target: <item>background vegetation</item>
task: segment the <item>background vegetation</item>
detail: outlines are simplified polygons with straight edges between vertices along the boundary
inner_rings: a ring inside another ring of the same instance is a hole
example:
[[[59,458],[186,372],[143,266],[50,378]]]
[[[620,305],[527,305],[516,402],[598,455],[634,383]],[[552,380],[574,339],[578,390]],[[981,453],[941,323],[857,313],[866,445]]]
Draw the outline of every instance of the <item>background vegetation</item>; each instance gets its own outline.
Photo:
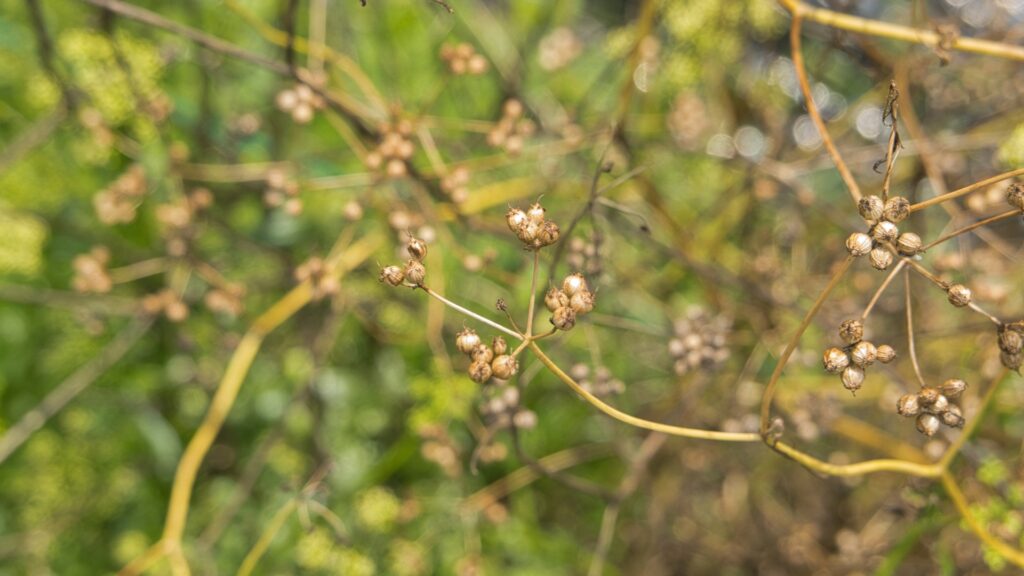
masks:
[[[790,23],[807,6],[766,0],[613,2],[450,0],[451,7],[424,0],[242,0],[121,3],[115,0],[0,1],[0,574],[188,573],[487,574],[717,574],[988,573],[1021,565],[1024,540],[1023,386],[1002,368],[993,324],[908,272],[880,297],[866,326],[873,341],[897,348],[897,362],[873,368],[855,397],[821,368],[821,350],[836,345],[839,322],[860,314],[886,275],[856,259],[804,333],[797,327],[846,258],[845,238],[865,227],[808,111],[791,51]],[[878,194],[890,165],[893,192],[915,203],[1024,166],[1024,4],[1014,0],[825,2],[799,29],[812,98],[864,194]],[[525,207],[540,198],[564,236],[541,255],[540,292],[573,270],[585,273],[599,304],[574,330],[542,343],[547,356],[605,402],[652,421],[751,435],[757,442],[726,444],[653,433],[608,418],[567,388],[527,349],[512,384],[481,386],[470,380],[453,335],[471,325],[487,340],[498,333],[423,295],[378,283],[378,265],[404,261],[409,234],[426,240],[429,288],[499,323],[498,298],[525,324],[532,260],[504,225],[509,204]],[[1022,318],[1019,216],[954,237],[922,258],[940,278],[969,285],[979,306],[1007,322]],[[910,303],[923,380],[965,379],[967,428],[925,437],[895,411],[896,398],[917,387],[904,311]],[[930,240],[1007,209],[1005,178],[913,216],[900,225]],[[810,470],[760,443],[762,396],[790,341],[797,343],[775,392],[771,435],[822,459]],[[941,473],[841,475],[825,467],[881,457],[943,467]],[[839,12],[919,29],[909,41],[822,24]],[[887,165],[889,83],[899,88],[901,152]],[[981,55],[961,38],[987,39],[996,47]]]

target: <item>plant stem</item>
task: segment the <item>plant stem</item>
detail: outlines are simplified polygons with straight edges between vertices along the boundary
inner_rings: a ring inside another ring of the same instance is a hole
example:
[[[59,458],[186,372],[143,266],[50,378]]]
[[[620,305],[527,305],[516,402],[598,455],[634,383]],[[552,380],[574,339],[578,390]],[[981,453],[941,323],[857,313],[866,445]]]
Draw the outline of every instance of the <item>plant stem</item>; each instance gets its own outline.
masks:
[[[421,285],[417,287],[429,295],[455,310],[474,319],[486,324],[506,334],[519,340],[524,340],[524,336],[500,324],[471,311],[449,300],[425,286]]]
[[[981,181],[976,182],[960,189],[914,204],[910,208],[911,212],[915,212],[926,208],[933,205],[957,198],[995,183],[1020,175],[1024,175],[1024,168],[1020,168],[1015,170],[1003,173]]]
[[[531,279],[530,298],[528,309],[528,315],[525,336],[528,338],[532,336],[533,323],[535,312],[536,286],[537,277],[539,262],[539,250],[534,251]]]

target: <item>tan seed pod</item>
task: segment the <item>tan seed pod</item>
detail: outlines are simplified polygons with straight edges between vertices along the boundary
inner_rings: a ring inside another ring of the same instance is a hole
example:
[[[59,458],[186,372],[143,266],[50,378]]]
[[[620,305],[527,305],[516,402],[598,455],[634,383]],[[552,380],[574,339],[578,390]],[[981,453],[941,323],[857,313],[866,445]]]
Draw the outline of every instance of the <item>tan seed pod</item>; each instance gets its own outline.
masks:
[[[427,253],[427,246],[425,242],[416,238],[410,238],[410,239],[407,245],[407,250],[410,255],[413,258],[419,261],[423,260]]]
[[[412,284],[420,287],[425,279],[426,271],[425,267],[421,262],[411,259],[407,261],[404,271],[405,279]]]
[[[1009,354],[1011,353],[1002,352],[1000,358],[1002,363],[1006,368],[1019,371],[1024,361],[1024,354],[1019,353]]]
[[[499,336],[495,336],[492,342],[492,348],[495,355],[499,356],[503,355],[507,353],[508,347],[507,343],[503,337]]]
[[[941,395],[941,393],[938,389],[930,387],[924,387],[919,393],[920,401],[923,406],[932,406],[938,399]]]
[[[942,414],[947,411],[950,405],[948,398],[944,394],[939,394],[935,401],[929,406],[927,408],[928,411],[937,414]]]
[[[896,352],[893,347],[884,344],[878,346],[876,352],[876,359],[883,364],[887,364],[893,361],[896,357]]]
[[[854,319],[849,319],[842,322],[839,329],[839,336],[846,344],[853,345],[862,340],[864,335],[864,329],[863,324],[860,320]]]
[[[919,396],[916,394],[907,394],[900,397],[897,402],[897,413],[902,416],[909,417],[918,415],[921,410]]]
[[[481,339],[474,329],[465,328],[456,334],[456,348],[461,352],[468,355],[472,353],[475,348],[481,344]]]
[[[846,247],[849,253],[856,257],[860,257],[866,255],[871,251],[873,244],[871,237],[863,233],[858,232],[850,235],[846,242]]]
[[[844,351],[837,347],[833,347],[825,350],[823,357],[823,364],[826,371],[833,374],[838,374],[850,365],[850,358]]]
[[[857,366],[863,368],[869,366],[874,363],[877,355],[876,347],[871,343],[866,341],[862,341],[854,345],[850,353],[851,361]]]
[[[557,242],[560,236],[560,229],[556,223],[549,221],[545,221],[541,227],[537,238],[540,247],[548,246]]]
[[[483,362],[490,363],[494,357],[494,352],[490,347],[482,343],[474,347],[470,354],[471,357],[474,362]]]
[[[572,296],[570,300],[570,306],[577,315],[582,315],[588,313],[594,308],[595,300],[593,293],[588,290],[581,290]]]
[[[949,379],[940,386],[940,390],[944,396],[950,399],[958,399],[967,387],[967,383],[961,379]]]
[[[917,416],[916,424],[917,430],[921,433],[931,437],[938,432],[940,424],[939,418],[934,415],[926,413],[923,413]]]
[[[399,266],[389,265],[381,268],[379,276],[379,281],[386,283],[392,286],[398,286],[402,284],[405,277],[405,272]]]
[[[905,197],[893,196],[885,203],[883,211],[883,217],[896,225],[906,219],[910,213],[910,203]]]
[[[511,231],[518,234],[518,231],[527,223],[528,219],[526,213],[520,209],[516,208],[511,208],[506,214],[506,222]]]
[[[964,307],[970,304],[972,299],[972,293],[970,289],[961,284],[954,284],[947,289],[948,301],[956,307]]]
[[[488,362],[479,361],[475,361],[468,367],[468,373],[471,379],[480,384],[487,382],[492,377],[492,368]]]
[[[1009,354],[1019,354],[1024,348],[1024,337],[1020,332],[1003,327],[999,332],[999,346],[1002,351]]]
[[[909,256],[915,255],[920,252],[923,244],[921,238],[916,233],[902,233],[897,240],[897,249],[902,255]]]
[[[894,223],[884,220],[871,227],[871,235],[877,242],[892,242],[896,240],[899,235],[898,227]]]
[[[860,389],[865,379],[865,373],[862,368],[855,366],[849,366],[843,370],[841,378],[844,388],[854,393]]]
[[[588,288],[586,281],[582,274],[579,273],[575,273],[568,276],[564,279],[562,289],[565,294],[571,298],[573,295],[582,290],[587,290]]]
[[[576,318],[575,312],[568,306],[567,306],[556,309],[553,313],[550,319],[551,324],[556,328],[560,330],[567,331],[574,327]]]
[[[491,365],[493,375],[499,379],[506,380],[512,377],[518,371],[518,361],[510,355],[504,354],[495,357]]]
[[[889,268],[893,262],[894,258],[893,254],[888,249],[879,247],[871,250],[869,257],[871,265],[878,270],[885,270]]]
[[[546,209],[542,207],[539,203],[534,203],[528,208],[527,212],[527,216],[531,221],[535,223],[540,224],[544,222],[545,218]]]
[[[1024,183],[1015,183],[1008,188],[1006,198],[1011,207],[1024,211]]]
[[[884,204],[880,197],[874,195],[870,195],[862,198],[858,203],[858,209],[861,217],[867,221],[877,221],[881,219],[883,214]]]
[[[959,428],[964,425],[964,418],[962,414],[962,411],[959,406],[954,405],[950,405],[946,411],[940,416],[943,423],[950,427]]]
[[[549,311],[553,311],[559,308],[564,307],[569,305],[570,301],[569,297],[558,288],[552,287],[547,292],[544,299],[545,305]]]

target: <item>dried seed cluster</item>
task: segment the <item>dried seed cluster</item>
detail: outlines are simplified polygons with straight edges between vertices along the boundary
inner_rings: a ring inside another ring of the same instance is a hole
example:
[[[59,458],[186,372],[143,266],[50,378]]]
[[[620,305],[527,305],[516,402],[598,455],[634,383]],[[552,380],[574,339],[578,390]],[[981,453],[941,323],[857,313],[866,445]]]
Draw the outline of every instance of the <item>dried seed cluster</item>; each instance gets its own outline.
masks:
[[[966,381],[959,379],[949,379],[939,387],[924,387],[916,394],[907,394],[899,398],[897,402],[897,413],[906,417],[916,417],[916,426],[919,432],[928,436],[933,436],[939,429],[941,423],[954,428],[963,427],[964,419],[961,408],[955,403],[962,395],[967,386]]]
[[[471,361],[467,371],[471,379],[480,384],[488,382],[492,377],[501,380],[508,380],[518,372],[518,360],[510,354],[506,341],[500,336],[496,336],[490,345],[485,344],[475,330],[465,328],[456,335],[455,345],[458,350],[469,357]]]
[[[440,50],[440,57],[447,65],[450,71],[456,75],[483,75],[488,69],[488,62],[484,56],[476,52],[474,47],[470,44],[465,42],[456,44],[444,44]]]
[[[713,315],[701,306],[691,306],[684,315],[673,322],[674,337],[668,341],[669,354],[674,358],[673,369],[677,375],[681,376],[697,369],[710,370],[719,366],[727,360],[730,354],[728,339],[732,329],[732,319],[723,314]]]
[[[512,425],[520,429],[530,429],[535,427],[537,422],[537,415],[532,411],[521,407],[519,389],[512,385],[502,383],[487,387],[485,394],[480,406],[480,411],[487,423],[492,427],[503,428]]]
[[[561,288],[553,287],[549,289],[545,296],[544,302],[546,307],[552,314],[549,321],[556,329],[566,331],[571,330],[575,325],[577,317],[584,315],[594,308],[596,301],[595,295],[590,291],[582,274],[574,273],[564,279]]]
[[[441,190],[447,194],[453,203],[459,204],[466,201],[469,195],[469,187],[470,171],[464,167],[456,167],[440,180],[440,184]]]
[[[847,251],[855,257],[868,256],[873,267],[879,270],[885,270],[894,262],[894,252],[906,256],[913,256],[921,252],[922,242],[921,237],[913,233],[900,233],[897,225],[910,215],[910,203],[905,197],[894,196],[883,202],[880,197],[872,195],[859,200],[858,209],[861,216],[869,226],[869,233],[856,232],[850,235],[846,242]]]
[[[140,164],[134,164],[109,186],[94,195],[93,204],[98,218],[103,224],[110,225],[132,222],[135,218],[137,208],[147,188],[144,170]]]
[[[294,179],[290,178],[285,170],[278,168],[271,168],[266,175],[266,188],[263,196],[264,204],[271,208],[281,208],[290,215],[297,216],[302,213],[303,207],[302,201],[299,197],[299,185]]]
[[[570,375],[584,389],[598,397],[603,397],[615,394],[621,394],[625,389],[625,385],[623,381],[615,377],[608,368],[602,365],[596,366],[592,373],[589,365],[582,363],[577,363],[570,368]]]
[[[407,251],[411,257],[403,267],[392,265],[382,267],[379,274],[379,280],[392,286],[406,285],[414,287],[421,286],[425,280],[426,270],[423,260],[428,252],[427,245],[424,241],[411,236],[406,247]]]
[[[81,292],[106,293],[112,289],[113,283],[107,269],[110,259],[110,251],[104,246],[94,246],[89,252],[75,257],[72,264],[74,272],[72,283],[74,290]]]
[[[316,111],[325,107],[325,100],[317,94],[306,84],[298,84],[291,88],[283,90],[276,95],[275,102],[276,106],[283,112],[290,114],[293,120],[299,124],[307,124],[313,119]]]
[[[310,281],[312,288],[312,300],[319,300],[338,293],[340,289],[340,282],[327,264],[321,257],[313,256],[294,270],[294,278],[299,282]]]
[[[1001,361],[1004,366],[1008,368],[1019,372],[1024,361],[1024,320],[1003,324],[997,330],[999,347],[1001,351]]]
[[[413,125],[405,119],[392,124],[385,124],[380,127],[380,141],[377,147],[366,155],[364,162],[368,169],[375,171],[383,169],[385,175],[391,178],[399,178],[405,176],[408,172],[407,161],[411,159],[415,152],[415,146],[411,138]]]
[[[503,148],[509,155],[515,155],[521,152],[523,148],[524,140],[536,131],[536,127],[533,121],[523,117],[524,113],[524,108],[521,102],[515,99],[510,99],[504,103],[501,117],[496,125],[487,135],[487,143],[494,148]]]
[[[560,236],[559,226],[553,221],[546,220],[546,210],[538,203],[533,203],[526,212],[518,208],[511,208],[506,214],[506,221],[509,228],[525,246],[528,250],[538,250],[557,242]]]
[[[600,254],[600,244],[595,240],[590,242],[578,237],[572,237],[569,242],[568,248],[566,252],[566,261],[569,266],[577,270],[581,270],[587,274],[593,276],[599,275],[602,270],[602,266]]]
[[[156,293],[145,296],[142,301],[142,308],[145,313],[153,315],[163,313],[166,318],[173,322],[182,322],[189,316],[189,308],[173,290],[168,288]]]
[[[862,321],[855,319],[843,321],[839,328],[839,335],[845,345],[844,347],[832,347],[825,350],[823,356],[823,364],[826,371],[833,374],[838,374],[845,388],[855,394],[862,386],[866,376],[866,369],[876,361],[887,364],[893,361],[896,356],[895,350],[889,345],[876,345],[864,339],[864,327]]]

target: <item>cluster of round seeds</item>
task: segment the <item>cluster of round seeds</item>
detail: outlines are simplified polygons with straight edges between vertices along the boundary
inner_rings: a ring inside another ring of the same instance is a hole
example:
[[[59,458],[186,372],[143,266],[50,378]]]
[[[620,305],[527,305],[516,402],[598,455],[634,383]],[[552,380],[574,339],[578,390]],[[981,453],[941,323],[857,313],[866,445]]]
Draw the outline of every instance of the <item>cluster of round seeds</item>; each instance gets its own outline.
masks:
[[[934,435],[939,429],[941,423],[953,428],[963,427],[964,419],[961,408],[953,402],[959,399],[967,386],[966,381],[959,379],[949,379],[939,387],[926,387],[916,394],[907,394],[899,398],[897,402],[897,411],[901,416],[910,417],[916,417],[916,426],[919,432],[929,437]]]
[[[294,270],[295,279],[300,282],[309,281],[312,287],[312,300],[319,300],[337,294],[340,289],[340,282],[327,264],[321,257],[313,256]]]
[[[582,274],[575,273],[566,277],[563,281],[561,289],[552,286],[546,294],[544,302],[548,310],[553,313],[549,320],[556,329],[567,331],[574,327],[577,317],[584,315],[593,309],[596,302],[595,295],[590,291]]]
[[[404,267],[393,265],[384,266],[380,271],[379,280],[392,286],[407,285],[415,287],[421,286],[425,279],[426,270],[423,261],[427,253],[427,244],[422,240],[413,237],[409,239],[406,248],[411,257],[406,263]]]
[[[266,175],[266,183],[267,187],[264,193],[263,198],[265,205],[271,208],[283,208],[286,213],[295,216],[301,214],[303,207],[302,201],[299,197],[299,186],[297,182],[289,177],[285,170],[278,168],[271,168]]]
[[[110,251],[104,246],[94,246],[89,252],[75,257],[72,264],[74,272],[72,283],[74,290],[81,292],[106,293],[112,289],[113,283],[106,268],[110,260]]]
[[[948,301],[955,307],[964,307],[969,305],[972,300],[972,292],[969,288],[962,284],[951,284],[946,287]]]
[[[383,125],[380,130],[381,135],[379,145],[367,154],[364,160],[366,166],[371,170],[378,170],[383,168],[385,174],[391,178],[399,178],[405,176],[408,172],[407,161],[411,159],[415,152],[415,146],[411,138],[413,127],[410,122],[404,120],[396,123]]]
[[[1024,320],[1014,322],[1001,325],[998,329],[998,341],[1001,352],[1001,361],[1004,366],[1010,369],[1019,371],[1024,361]]]
[[[447,65],[450,71],[456,75],[482,75],[488,70],[488,62],[484,56],[476,52],[473,46],[468,43],[460,43],[458,44],[446,44],[441,47],[440,52],[440,57]]]
[[[519,390],[514,386],[502,383],[494,386],[489,386],[479,410],[490,426],[506,427],[513,423],[516,428],[525,429],[535,428],[537,421],[537,415],[532,411],[521,407]]]
[[[1024,211],[1024,183],[1018,183],[1013,184],[1008,187],[1006,195],[1006,199],[1010,206],[1019,210]]]
[[[487,135],[487,143],[494,148],[502,147],[508,154],[515,155],[522,151],[524,140],[535,132],[536,126],[530,119],[523,118],[524,108],[521,102],[515,99],[510,99],[503,104],[502,116],[496,125]]]
[[[535,203],[526,211],[516,208],[511,208],[506,214],[506,221],[509,228],[525,246],[528,250],[538,250],[554,243],[559,239],[560,233],[559,227],[555,222],[546,220],[545,215],[546,211],[539,203]]]
[[[196,188],[183,199],[158,205],[155,209],[155,215],[162,228],[166,248],[169,255],[177,257],[184,256],[187,252],[190,240],[195,236],[196,230],[193,224],[197,215],[213,204],[213,196],[207,188]]]
[[[906,198],[895,196],[884,202],[880,197],[872,195],[862,198],[858,205],[859,213],[869,226],[869,233],[852,233],[845,242],[848,252],[855,257],[868,256],[873,267],[879,270],[886,270],[894,262],[894,252],[907,256],[913,256],[921,251],[922,243],[921,237],[913,233],[901,233],[896,225],[906,219],[910,213],[910,203]]]
[[[189,316],[189,311],[188,307],[174,291],[168,288],[154,294],[150,294],[144,297],[142,301],[142,308],[145,313],[153,315],[163,313],[167,319],[173,322],[180,322],[185,320]]]
[[[507,380],[517,373],[519,365],[517,359],[510,355],[506,341],[500,336],[495,337],[490,346],[484,343],[478,334],[473,329],[465,328],[456,335],[456,348],[461,352],[467,355],[472,361],[467,371],[471,379],[478,383],[483,384],[487,382],[493,377],[499,380]]]
[[[447,194],[453,203],[459,204],[468,199],[469,193],[468,183],[469,184],[470,173],[468,169],[464,167],[456,167],[441,179],[440,184],[441,190]]]
[[[570,375],[578,382],[581,387],[596,396],[601,397],[617,394],[621,394],[625,389],[625,385],[623,381],[614,377],[610,370],[604,366],[597,366],[592,373],[590,368],[587,364],[581,363],[577,363],[570,368]]]
[[[845,344],[843,348],[836,347],[828,348],[823,355],[823,364],[826,371],[833,374],[839,374],[844,387],[854,393],[861,388],[866,376],[865,370],[876,361],[887,364],[893,361],[896,356],[895,350],[889,345],[882,345],[876,346],[870,342],[863,339],[864,333],[863,323],[859,320],[853,319],[842,322],[839,329],[839,335]]]
[[[108,225],[131,222],[135,219],[137,207],[141,202],[141,197],[146,193],[146,182],[144,170],[140,164],[134,164],[109,186],[94,195],[93,202],[97,216],[102,223]]]
[[[711,370],[727,360],[730,354],[728,339],[732,329],[732,320],[726,315],[713,315],[700,306],[690,306],[684,314],[673,322],[674,337],[668,341],[668,350],[674,361],[673,368],[676,374],[681,376],[697,369]]]
[[[290,114],[295,122],[301,124],[308,124],[313,118],[316,110],[324,108],[325,104],[324,99],[305,84],[298,84],[292,88],[283,90],[277,94],[275,101],[278,108],[283,112]]]

